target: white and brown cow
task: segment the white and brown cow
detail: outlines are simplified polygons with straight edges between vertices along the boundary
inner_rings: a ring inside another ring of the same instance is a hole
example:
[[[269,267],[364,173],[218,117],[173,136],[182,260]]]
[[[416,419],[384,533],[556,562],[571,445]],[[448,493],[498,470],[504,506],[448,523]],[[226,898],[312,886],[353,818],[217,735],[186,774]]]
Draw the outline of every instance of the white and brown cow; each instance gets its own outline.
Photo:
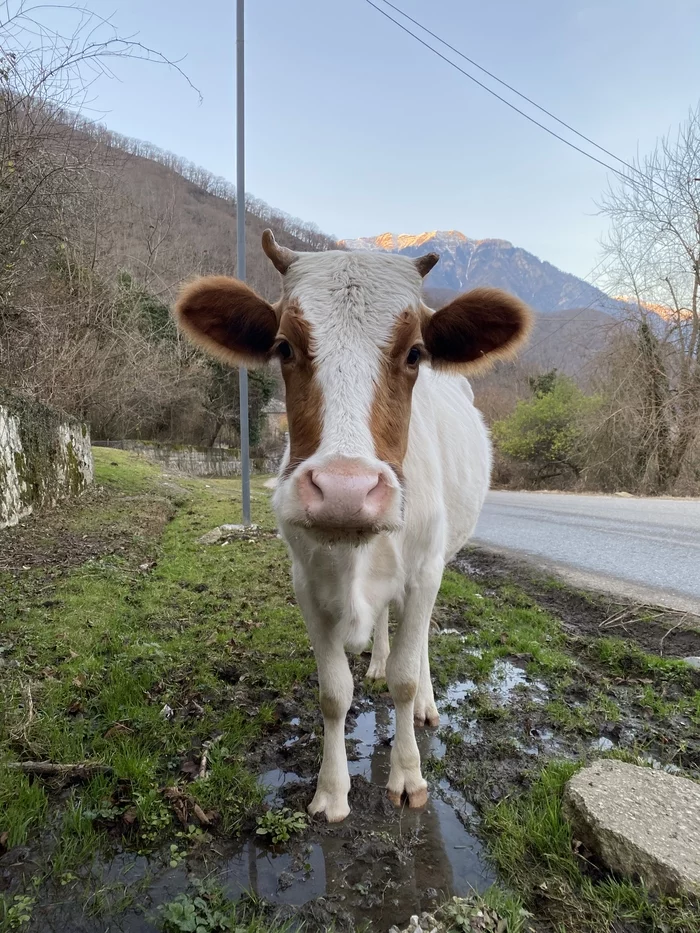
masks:
[[[445,565],[466,542],[474,528],[489,485],[492,449],[465,373],[510,354],[523,342],[530,325],[530,311],[517,299],[501,291],[479,287],[434,313],[421,302],[422,279],[439,259],[435,253],[416,259],[379,252],[293,252],[278,245],[269,230],[263,236],[263,248],[283,277],[283,297],[272,306],[239,281],[224,277],[202,277],[184,288],[175,310],[181,327],[195,341],[226,362],[251,366],[278,359],[286,387],[289,440],[274,498],[279,527],[291,553],[294,587],[316,655],[324,726],[324,751],[316,791],[308,811],[338,822],[348,815],[349,778],[345,744],[345,722],[354,686],[345,651],[361,652],[375,633],[369,677],[387,679],[397,713],[388,789],[392,801],[420,808],[428,798],[413,727],[439,724],[429,670],[428,637],[431,615]],[[389,645],[388,614],[391,605],[397,620],[396,634]]]

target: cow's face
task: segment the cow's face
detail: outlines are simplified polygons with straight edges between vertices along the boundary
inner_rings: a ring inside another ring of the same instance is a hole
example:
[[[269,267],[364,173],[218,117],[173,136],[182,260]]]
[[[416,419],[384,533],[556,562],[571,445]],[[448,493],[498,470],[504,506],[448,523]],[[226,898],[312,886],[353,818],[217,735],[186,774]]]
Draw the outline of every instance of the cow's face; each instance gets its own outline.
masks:
[[[276,305],[270,305],[239,281],[222,277],[201,278],[185,288],[175,308],[180,324],[193,339],[226,361],[251,365],[278,358],[285,384],[290,444],[289,459],[275,494],[280,519],[324,538],[360,541],[372,534],[397,530],[402,524],[403,464],[408,443],[412,395],[421,364],[466,372],[513,350],[523,340],[529,325],[529,313],[519,300],[494,289],[476,289],[433,314],[421,301],[422,278],[438,260],[435,254],[415,259],[383,253],[340,252],[294,253],[278,246],[267,230],[262,246],[283,276],[283,296]]]

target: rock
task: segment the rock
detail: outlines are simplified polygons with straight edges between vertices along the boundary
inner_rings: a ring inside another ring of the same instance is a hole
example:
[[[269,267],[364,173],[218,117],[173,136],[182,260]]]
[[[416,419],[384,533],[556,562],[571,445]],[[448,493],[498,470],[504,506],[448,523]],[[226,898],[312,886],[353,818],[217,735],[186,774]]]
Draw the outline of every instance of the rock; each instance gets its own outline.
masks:
[[[198,540],[197,543],[204,545],[210,545],[219,541],[223,536],[221,529],[217,527],[201,536]]]
[[[700,670],[700,657],[687,657],[683,659],[685,663],[696,669]]]
[[[240,524],[222,524],[201,536],[196,543],[204,545],[211,545],[220,541],[225,538],[240,537],[247,537],[255,534],[258,530],[258,526],[254,524],[247,526]]]
[[[640,877],[649,888],[668,894],[700,895],[700,785],[667,772],[607,759],[598,761],[578,772],[567,784],[564,793],[564,813],[571,823],[576,836],[612,870],[630,877]]]

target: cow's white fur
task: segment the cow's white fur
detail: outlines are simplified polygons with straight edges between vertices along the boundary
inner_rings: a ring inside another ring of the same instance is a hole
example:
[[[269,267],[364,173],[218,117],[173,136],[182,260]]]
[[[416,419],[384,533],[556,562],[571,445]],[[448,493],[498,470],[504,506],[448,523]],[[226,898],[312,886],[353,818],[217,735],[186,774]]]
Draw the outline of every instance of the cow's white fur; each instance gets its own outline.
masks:
[[[300,510],[295,498],[295,478],[309,461],[284,478],[289,452],[284,460],[274,499],[282,533],[292,555],[294,588],[315,650],[325,731],[324,756],[310,813],[324,813],[331,822],[347,816],[349,781],[344,737],[345,719],[352,700],[353,683],[344,649],[362,650],[376,628],[370,675],[387,677],[396,708],[396,730],[388,788],[395,800],[407,792],[412,805],[420,805],[427,794],[414,733],[414,716],[422,722],[437,719],[428,661],[428,633],[431,614],[445,565],[472,534],[488,487],[491,455],[487,431],[473,403],[472,389],[464,377],[439,374],[423,365],[414,389],[408,448],[403,467],[405,483],[402,497],[397,496],[396,531],[373,538],[358,547],[339,540],[330,544],[293,522]],[[311,460],[317,466],[336,456],[359,458],[371,466],[386,467],[377,460],[370,428],[370,410],[380,363],[381,346],[387,343],[397,316],[407,308],[420,309],[421,278],[411,260],[393,255],[333,252],[300,255],[285,275],[285,297],[296,300],[312,328],[318,377],[324,404],[321,446]],[[389,653],[387,617],[392,604],[397,618],[397,630]]]

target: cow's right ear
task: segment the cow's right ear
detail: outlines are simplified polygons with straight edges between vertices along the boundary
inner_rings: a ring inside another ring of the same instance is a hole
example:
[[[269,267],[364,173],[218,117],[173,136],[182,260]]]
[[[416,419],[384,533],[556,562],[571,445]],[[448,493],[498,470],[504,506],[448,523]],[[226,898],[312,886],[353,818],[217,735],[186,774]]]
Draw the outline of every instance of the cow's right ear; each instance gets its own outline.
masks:
[[[241,281],[223,276],[210,276],[197,279],[183,287],[175,307],[175,316],[180,327],[191,340],[225,362],[236,365],[258,365],[269,361],[277,335],[278,321],[275,309]]]

